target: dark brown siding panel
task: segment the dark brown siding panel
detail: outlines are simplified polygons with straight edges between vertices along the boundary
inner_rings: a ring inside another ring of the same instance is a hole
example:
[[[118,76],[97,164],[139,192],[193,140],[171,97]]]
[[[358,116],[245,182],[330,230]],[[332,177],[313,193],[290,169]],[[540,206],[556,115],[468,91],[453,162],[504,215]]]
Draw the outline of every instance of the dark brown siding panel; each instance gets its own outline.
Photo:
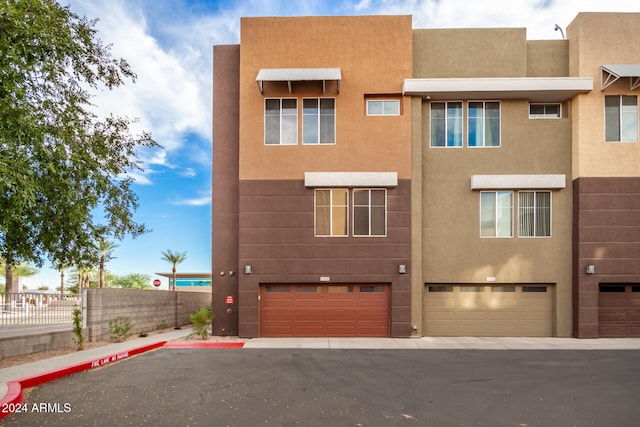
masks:
[[[592,338],[601,335],[613,336],[621,333],[622,323],[611,326],[611,313],[602,311],[600,305],[610,295],[596,299],[599,283],[640,283],[640,178],[580,178],[574,182],[574,285],[574,335],[583,338]],[[586,274],[586,265],[595,265],[595,274]],[[610,324],[603,327],[603,319]]]
[[[387,190],[387,237],[314,237],[314,190],[304,187],[303,181],[241,181],[239,195],[239,268],[241,317],[240,332],[241,336],[258,336],[258,292],[260,284],[277,283],[305,284],[318,283],[327,284],[350,283],[358,284],[369,283],[389,284],[391,293],[391,336],[410,336],[410,274],[398,274],[398,266],[403,263],[409,272],[411,255],[410,238],[410,180],[400,180],[398,186]],[[252,265],[252,275],[243,274],[244,265]],[[245,314],[253,310],[257,313],[251,317],[256,321],[249,322]]]
[[[213,118],[213,161],[212,194],[214,207],[212,213],[212,269],[213,273],[212,306],[215,317],[212,326],[213,335],[238,335],[238,275],[228,273],[237,270],[238,262],[238,240],[239,142],[239,45],[214,47]],[[229,295],[233,296],[237,302],[233,305],[227,306],[225,298]],[[219,272],[226,272],[223,277]]]

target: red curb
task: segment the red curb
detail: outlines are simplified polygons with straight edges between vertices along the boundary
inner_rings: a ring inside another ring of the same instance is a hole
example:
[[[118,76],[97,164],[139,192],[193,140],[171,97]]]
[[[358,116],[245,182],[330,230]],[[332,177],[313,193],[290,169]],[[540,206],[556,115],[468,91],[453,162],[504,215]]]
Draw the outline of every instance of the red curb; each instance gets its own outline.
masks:
[[[125,359],[132,356],[164,346],[167,341],[162,341],[103,357],[45,373],[7,382],[8,391],[6,395],[0,402],[0,408],[3,408],[0,412],[0,420],[13,412],[5,409],[17,405],[22,404],[24,400],[23,390],[29,388],[70,375],[87,370],[107,365],[113,362]]]
[[[241,348],[244,346],[244,342],[196,342],[192,343],[188,342],[169,342],[164,345],[165,348]]]

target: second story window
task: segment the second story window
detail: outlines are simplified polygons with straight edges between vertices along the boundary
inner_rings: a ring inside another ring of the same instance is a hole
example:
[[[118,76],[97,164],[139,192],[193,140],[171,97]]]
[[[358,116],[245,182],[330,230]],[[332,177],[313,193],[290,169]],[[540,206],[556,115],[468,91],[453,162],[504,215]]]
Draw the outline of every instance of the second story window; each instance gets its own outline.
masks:
[[[386,236],[386,189],[353,189],[353,236]]]
[[[347,236],[348,212],[348,189],[317,189],[315,192],[315,236]]]
[[[297,116],[297,99],[265,99],[265,144],[270,145],[293,145],[297,144],[298,123]]]
[[[509,191],[498,191],[492,192],[488,191],[480,193],[480,225],[481,237],[513,237],[513,192]]]
[[[468,102],[468,127],[467,131],[468,137],[468,147],[500,147],[500,102]]]
[[[335,144],[335,98],[305,98],[303,101],[303,115],[302,132],[303,136],[302,140],[303,144]]]
[[[618,95],[614,96],[605,96],[605,141],[634,142],[638,142],[638,109],[637,96],[633,95]]]

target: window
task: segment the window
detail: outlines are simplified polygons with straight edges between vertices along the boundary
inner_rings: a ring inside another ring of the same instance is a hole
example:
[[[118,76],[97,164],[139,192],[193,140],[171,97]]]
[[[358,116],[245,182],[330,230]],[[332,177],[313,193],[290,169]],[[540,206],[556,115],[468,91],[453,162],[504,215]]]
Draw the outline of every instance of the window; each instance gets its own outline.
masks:
[[[311,98],[309,99],[303,99],[303,121],[302,126],[303,140],[303,144],[335,144],[335,98]]]
[[[293,145],[297,144],[297,99],[265,99],[265,144],[272,145]]]
[[[462,102],[431,102],[431,141],[430,143],[431,147],[462,147],[463,119],[462,108]]]
[[[372,116],[398,116],[400,113],[400,104],[399,100],[367,100],[367,115]]]
[[[545,191],[543,192],[518,192],[518,198],[519,202],[518,207],[518,233],[520,237],[551,237],[551,192]]]
[[[353,189],[353,236],[382,236],[386,235],[386,190],[382,189]]]
[[[348,196],[348,189],[319,189],[315,191],[315,236],[347,236]]]
[[[513,233],[513,229],[512,225],[513,219],[513,192],[509,191],[499,191],[497,192],[481,192],[480,221],[481,237],[512,237]]]
[[[529,117],[533,119],[540,119],[561,118],[561,104],[529,104]]]
[[[467,133],[468,139],[467,143],[469,147],[496,147],[500,146],[500,102],[468,102],[468,126]]]
[[[605,141],[638,142],[638,111],[637,96],[633,95],[623,95],[619,96],[605,96]]]

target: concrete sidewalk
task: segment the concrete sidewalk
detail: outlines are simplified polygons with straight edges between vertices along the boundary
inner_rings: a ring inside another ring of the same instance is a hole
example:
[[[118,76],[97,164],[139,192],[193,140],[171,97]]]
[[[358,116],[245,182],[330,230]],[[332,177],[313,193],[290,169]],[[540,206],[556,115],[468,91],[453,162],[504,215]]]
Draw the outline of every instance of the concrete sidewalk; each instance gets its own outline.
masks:
[[[415,338],[257,338],[245,340],[244,348],[251,349],[264,349],[271,348],[288,349],[431,349],[458,349],[495,350],[640,350],[640,338],[629,338],[609,339],[605,338],[595,339],[560,338],[546,337],[539,338],[533,337],[417,337]]]
[[[192,332],[191,328],[186,328],[146,337],[134,339],[119,343],[115,343],[90,349],[74,352],[60,356],[54,357],[20,365],[0,369],[0,399],[6,395],[8,390],[7,382],[33,376],[45,374],[55,370],[94,360],[98,360],[105,357],[128,351],[134,348],[142,347],[148,345],[161,341],[169,341],[186,337]]]

